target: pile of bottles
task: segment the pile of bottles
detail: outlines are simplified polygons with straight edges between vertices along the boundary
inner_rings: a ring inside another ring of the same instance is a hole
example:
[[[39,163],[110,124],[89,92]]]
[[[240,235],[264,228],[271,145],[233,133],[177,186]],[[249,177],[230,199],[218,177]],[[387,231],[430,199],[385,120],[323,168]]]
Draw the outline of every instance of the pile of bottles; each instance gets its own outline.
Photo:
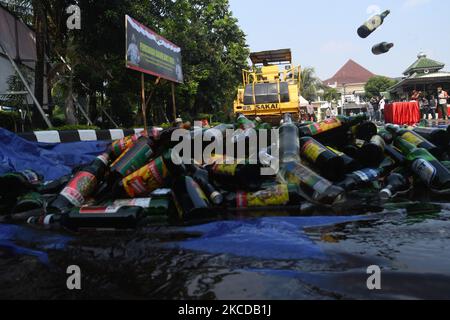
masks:
[[[177,225],[219,218],[251,216],[255,212],[270,214],[289,210],[300,216],[309,205],[324,208],[331,212],[336,208],[346,205],[351,197],[362,190],[368,190],[377,203],[389,202],[398,197],[407,197],[419,188],[445,200],[450,199],[450,128],[404,127],[389,125],[378,127],[363,114],[348,117],[339,116],[316,123],[296,123],[289,114],[285,114],[279,127],[275,129],[258,119],[253,121],[240,114],[234,124],[222,124],[213,128],[194,128],[184,125],[183,130],[194,146],[195,137],[200,133],[207,136],[226,138],[228,129],[236,130],[230,144],[245,143],[245,157],[230,162],[217,160],[229,158],[229,154],[216,154],[208,162],[184,161],[173,151],[179,142],[172,141],[172,135],[180,126],[169,128],[160,132],[152,131],[134,135],[115,141],[90,164],[74,169],[73,173],[57,180],[44,183],[41,174],[29,170],[0,176],[0,211],[3,221],[20,221],[35,225],[73,230],[88,229],[132,229],[147,225]],[[263,169],[268,169],[274,159],[279,166],[270,174],[263,174]],[[256,132],[257,146],[250,146],[252,131]],[[259,133],[265,134],[270,144],[262,144],[260,140],[264,135]],[[200,144],[201,151],[208,147],[209,142]],[[271,128],[279,131],[274,141]],[[255,154],[257,161],[249,161]]]

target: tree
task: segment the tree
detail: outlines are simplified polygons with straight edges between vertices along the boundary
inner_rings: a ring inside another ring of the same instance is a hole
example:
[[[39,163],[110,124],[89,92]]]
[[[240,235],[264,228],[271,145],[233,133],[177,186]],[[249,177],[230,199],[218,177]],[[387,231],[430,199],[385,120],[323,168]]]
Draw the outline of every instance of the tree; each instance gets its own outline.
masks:
[[[319,80],[315,75],[315,69],[311,67],[307,67],[303,69],[302,68],[300,77],[301,81],[300,86],[300,92],[303,97],[307,100],[310,101],[314,100],[317,96],[317,91],[320,85],[320,81]]]
[[[381,96],[381,92],[383,92],[387,91],[387,89],[391,87],[397,83],[395,80],[382,76],[375,76],[371,78],[370,78],[366,84],[365,87],[365,91],[368,98],[376,97]]]
[[[340,95],[338,91],[334,88],[332,88],[326,87],[324,91],[324,97],[325,101],[331,102],[336,101],[337,101],[340,99]]]
[[[39,18],[45,22],[47,41],[46,54],[51,63],[48,73],[48,81],[51,88],[58,87],[58,101],[61,107],[66,106],[66,121],[75,122],[72,100],[66,98],[71,92],[89,101],[91,119],[95,120],[103,109],[108,111],[119,125],[126,127],[143,123],[135,123],[140,109],[140,73],[125,69],[124,53],[125,49],[125,36],[124,15],[128,14],[178,45],[182,48],[184,83],[176,86],[176,96],[178,113],[193,118],[199,113],[223,114],[231,110],[233,100],[241,80],[241,69],[246,68],[249,52],[244,33],[238,26],[238,22],[230,10],[228,0],[157,0],[149,1],[127,0],[118,1],[104,0],[81,0],[75,1],[81,10],[81,30],[67,30],[65,8],[74,2],[67,0],[22,0],[45,10],[45,17],[40,13]],[[149,108],[149,116],[155,109],[155,121],[163,121],[172,117],[171,87],[169,82],[163,80],[158,86],[154,83],[155,77],[146,75],[146,93],[153,92]],[[71,72],[62,63],[60,57],[64,58],[72,68]]]

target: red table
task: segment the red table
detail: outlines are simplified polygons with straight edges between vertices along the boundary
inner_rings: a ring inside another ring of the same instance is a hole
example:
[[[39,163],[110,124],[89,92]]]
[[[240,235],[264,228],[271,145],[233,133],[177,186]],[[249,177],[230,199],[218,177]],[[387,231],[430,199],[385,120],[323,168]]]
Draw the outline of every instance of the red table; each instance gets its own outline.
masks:
[[[385,116],[385,122],[394,124],[403,125],[412,125],[416,124],[420,122],[421,116],[418,102],[413,101],[411,102],[397,102],[386,105],[384,114]]]

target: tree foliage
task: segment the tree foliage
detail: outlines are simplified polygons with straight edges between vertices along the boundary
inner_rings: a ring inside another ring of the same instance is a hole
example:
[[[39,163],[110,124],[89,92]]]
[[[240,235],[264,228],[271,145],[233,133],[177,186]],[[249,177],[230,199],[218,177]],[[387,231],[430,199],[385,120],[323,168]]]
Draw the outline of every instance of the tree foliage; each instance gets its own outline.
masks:
[[[377,96],[381,96],[381,92],[385,91],[389,88],[396,84],[396,81],[392,79],[382,76],[375,76],[371,78],[370,78],[366,84],[365,87],[365,91],[368,98],[377,97]]]
[[[320,87],[320,80],[316,77],[315,73],[315,69],[311,67],[306,67],[301,70],[300,80],[301,80],[300,86],[300,90],[301,94],[306,100],[311,101],[315,100],[317,96],[317,91]]]
[[[241,79],[241,69],[246,68],[249,52],[244,34],[230,10],[228,0],[154,0],[150,1],[128,0],[76,0],[81,10],[81,30],[68,31],[65,25],[67,16],[64,9],[73,1],[61,0],[42,0],[40,8],[45,10],[49,44],[48,57],[52,63],[49,73],[51,87],[57,87],[59,91],[66,95],[71,93],[88,101],[90,117],[94,120],[100,115],[102,109],[107,110],[120,126],[130,126],[139,124],[140,94],[140,73],[125,69],[125,14],[129,15],[178,45],[182,48],[184,83],[176,86],[177,113],[193,119],[198,113],[225,114],[231,110],[232,102]],[[152,76],[146,76],[146,92],[151,96],[149,110],[155,122],[166,121],[167,116],[171,117],[172,103],[170,82],[162,81],[156,85]],[[38,2],[22,0],[23,5],[32,6]],[[62,62],[61,57],[72,67],[70,71]]]

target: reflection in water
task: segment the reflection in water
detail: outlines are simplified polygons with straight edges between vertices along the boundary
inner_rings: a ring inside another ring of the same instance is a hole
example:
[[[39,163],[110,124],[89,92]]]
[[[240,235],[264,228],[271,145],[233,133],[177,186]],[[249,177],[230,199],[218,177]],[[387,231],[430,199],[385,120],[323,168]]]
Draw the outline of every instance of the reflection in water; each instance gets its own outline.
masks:
[[[414,298],[450,298],[450,254],[448,247],[450,236],[450,211],[446,209],[438,213],[433,206],[406,205],[402,203],[369,217],[271,217],[218,222],[183,228],[155,227],[135,232],[89,233],[76,236],[63,248],[46,244],[38,245],[23,235],[21,239],[8,242],[48,255],[51,265],[42,264],[35,256],[12,251],[10,247],[0,245],[0,298],[119,298],[180,299],[277,299]],[[83,275],[83,291],[71,292],[65,289],[65,269],[72,264],[80,265]],[[382,268],[382,291],[370,292],[366,287],[367,267],[374,264]],[[51,240],[54,233],[44,232]]]

